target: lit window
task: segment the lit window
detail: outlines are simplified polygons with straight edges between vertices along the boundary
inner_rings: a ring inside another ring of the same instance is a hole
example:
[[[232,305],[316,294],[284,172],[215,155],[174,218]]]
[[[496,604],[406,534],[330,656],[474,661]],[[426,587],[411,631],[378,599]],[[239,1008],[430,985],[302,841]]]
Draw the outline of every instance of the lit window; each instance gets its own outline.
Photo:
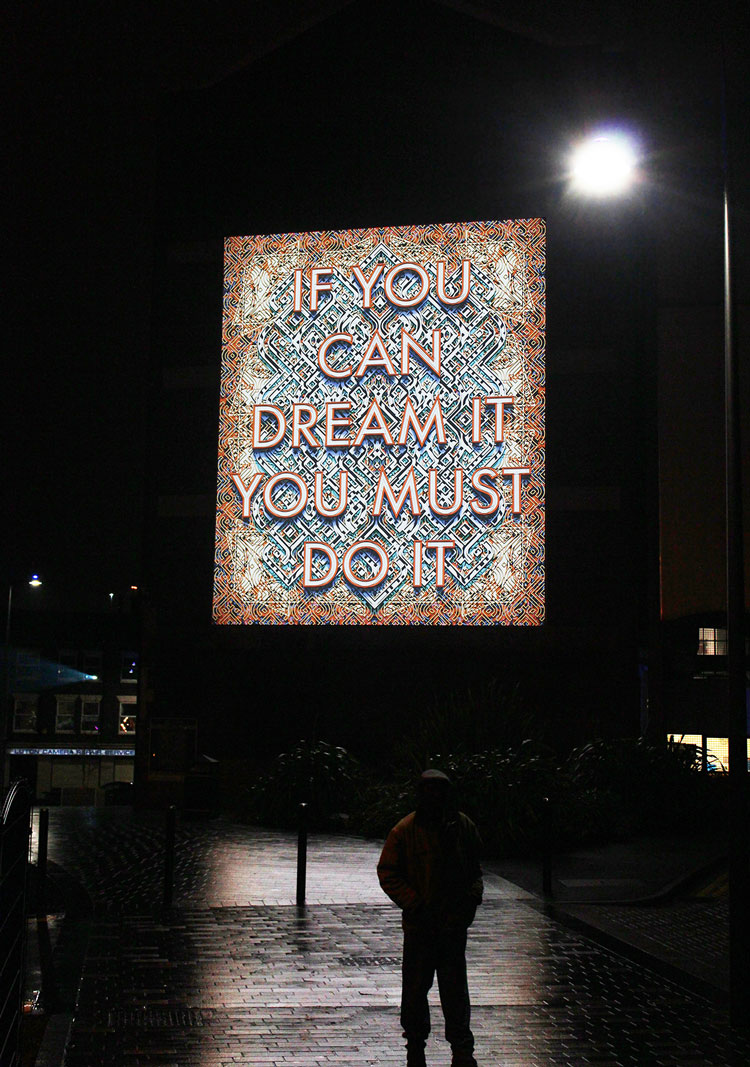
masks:
[[[728,738],[706,737],[709,764],[709,768],[721,771],[729,771],[729,751]]]
[[[38,694],[26,694],[15,697],[14,706],[14,715],[13,728],[15,732],[35,733],[37,729]]]
[[[136,731],[136,696],[118,696],[119,710],[119,722],[118,733],[121,735],[134,735]]]
[[[55,732],[59,734],[66,733],[73,733],[75,730],[75,712],[76,696],[70,695],[56,695],[56,709]]]
[[[702,752],[705,744],[705,769],[711,772],[725,773],[729,771],[729,742],[727,737],[707,737],[703,735],[675,734],[668,734],[668,741],[670,745],[682,745],[694,747],[698,756],[702,759]],[[747,748],[748,772],[750,772],[750,737],[747,741]]]
[[[82,698],[81,713],[81,733],[99,733],[100,727],[100,713],[101,697],[94,697],[85,696]]]
[[[121,682],[130,683],[136,683],[138,680],[138,657],[137,653],[131,652],[123,652],[121,664],[121,674],[120,678]]]
[[[698,655],[715,656],[719,655],[723,656],[727,655],[727,630],[720,628],[699,628],[698,647]]]
[[[673,744],[677,744],[694,745],[701,749],[702,745],[702,735],[688,734],[668,734],[668,741]]]

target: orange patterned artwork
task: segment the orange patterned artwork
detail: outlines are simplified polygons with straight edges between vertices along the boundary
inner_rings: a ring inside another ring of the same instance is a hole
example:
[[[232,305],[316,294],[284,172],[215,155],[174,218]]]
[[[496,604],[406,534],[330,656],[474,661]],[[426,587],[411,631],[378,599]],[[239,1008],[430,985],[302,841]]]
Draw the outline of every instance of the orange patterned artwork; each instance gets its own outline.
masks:
[[[226,239],[214,600],[214,621],[219,624],[538,625],[544,618],[544,475],[545,223],[540,218],[230,238]]]

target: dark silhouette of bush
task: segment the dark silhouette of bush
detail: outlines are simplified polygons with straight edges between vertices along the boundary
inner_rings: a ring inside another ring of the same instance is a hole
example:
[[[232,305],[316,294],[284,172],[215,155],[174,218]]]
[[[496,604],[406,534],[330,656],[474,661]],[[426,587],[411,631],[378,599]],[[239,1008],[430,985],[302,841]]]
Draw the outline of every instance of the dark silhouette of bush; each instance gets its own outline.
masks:
[[[300,802],[307,803],[309,826],[313,828],[330,828],[345,825],[352,808],[354,799],[362,783],[363,775],[358,761],[343,748],[320,741],[311,742],[302,740],[290,752],[279,754],[268,772],[256,779],[250,791],[248,817],[262,825],[283,828],[294,828],[298,823]]]

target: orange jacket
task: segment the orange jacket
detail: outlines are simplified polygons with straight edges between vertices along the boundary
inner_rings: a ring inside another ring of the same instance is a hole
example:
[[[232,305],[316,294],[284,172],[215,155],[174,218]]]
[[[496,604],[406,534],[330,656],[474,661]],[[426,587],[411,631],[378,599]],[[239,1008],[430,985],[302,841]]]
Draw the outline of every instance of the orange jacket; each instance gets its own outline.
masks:
[[[482,901],[483,883],[479,855],[481,842],[475,825],[467,815],[457,811],[447,824],[435,824],[412,811],[389,832],[376,870],[383,891],[402,909],[404,929],[431,923],[453,927],[468,927],[473,920],[476,907]]]

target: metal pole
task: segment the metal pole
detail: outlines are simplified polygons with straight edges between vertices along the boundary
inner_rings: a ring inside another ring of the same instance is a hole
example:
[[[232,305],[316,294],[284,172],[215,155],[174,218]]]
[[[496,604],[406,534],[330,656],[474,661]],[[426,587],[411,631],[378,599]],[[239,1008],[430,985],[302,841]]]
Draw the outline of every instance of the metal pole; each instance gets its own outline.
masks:
[[[552,858],[551,841],[550,810],[550,801],[549,797],[544,797],[543,809],[542,868],[542,886],[544,899],[548,899],[552,897]]]
[[[3,670],[3,701],[0,746],[0,758],[2,762],[0,769],[0,783],[5,786],[5,778],[6,747],[11,727],[11,663],[10,642],[13,582],[9,580],[8,587],[8,593]]]
[[[170,805],[166,812],[164,866],[164,879],[162,903],[164,907],[171,907],[173,898],[176,818],[176,809],[175,805]]]
[[[750,1018],[750,916],[747,905],[750,892],[750,871],[747,840],[747,714],[746,703],[743,532],[739,403],[739,379],[734,337],[731,261],[729,193],[725,183],[724,198],[724,309],[725,387],[726,490],[727,612],[730,794],[730,1017],[733,1026],[747,1026]]]
[[[750,914],[747,909],[750,890],[750,858],[746,836],[748,815],[747,730],[742,489],[739,370],[735,340],[730,199],[731,173],[729,150],[726,51],[722,31],[722,134],[724,262],[724,321],[726,500],[727,609],[730,812],[729,896],[730,903],[730,1022],[735,1027],[747,1027],[750,1019]]]
[[[307,821],[307,804],[303,802],[299,806],[298,838],[296,902],[298,907],[305,907],[306,885],[307,843],[308,830]]]
[[[39,822],[37,856],[37,916],[46,915],[46,889],[48,842],[49,812],[48,808],[41,808],[39,814]]]

